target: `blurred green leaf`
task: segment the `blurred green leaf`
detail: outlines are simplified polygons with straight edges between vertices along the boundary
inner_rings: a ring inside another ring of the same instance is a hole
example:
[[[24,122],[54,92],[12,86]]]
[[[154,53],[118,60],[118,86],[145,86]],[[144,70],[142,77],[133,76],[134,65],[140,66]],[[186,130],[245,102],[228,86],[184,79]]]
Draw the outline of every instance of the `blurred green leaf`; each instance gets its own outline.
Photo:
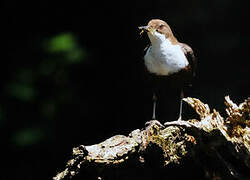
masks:
[[[49,50],[52,52],[66,52],[71,50],[75,48],[76,46],[76,41],[75,37],[72,34],[66,33],[62,34],[61,34],[54,37],[50,40],[49,45]]]
[[[60,60],[63,60],[64,62],[71,63],[78,63],[85,59],[86,55],[86,51],[82,48],[81,48],[77,39],[74,34],[68,33],[64,33],[57,35],[49,40],[46,46],[49,52],[54,54],[60,57]]]
[[[14,135],[13,134],[12,141],[13,143],[18,146],[27,146],[32,145],[38,143],[44,138],[44,134],[41,129],[37,128],[28,128],[17,131]]]
[[[16,83],[12,83],[8,85],[7,90],[8,92],[7,93],[16,98],[23,101],[30,101],[34,99],[35,93],[35,92],[32,86],[28,84]]]
[[[84,52],[78,49],[74,49],[76,50],[73,50],[67,54],[68,62],[72,63],[76,63],[81,62],[84,56]]]

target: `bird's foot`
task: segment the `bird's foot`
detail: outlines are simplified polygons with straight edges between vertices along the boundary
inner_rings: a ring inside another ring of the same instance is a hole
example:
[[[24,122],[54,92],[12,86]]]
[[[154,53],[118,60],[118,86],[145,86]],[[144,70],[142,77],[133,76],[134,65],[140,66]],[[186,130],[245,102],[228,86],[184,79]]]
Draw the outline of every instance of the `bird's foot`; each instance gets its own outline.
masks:
[[[180,115],[178,119],[177,120],[177,121],[181,121],[182,119],[182,117]]]
[[[178,119],[174,121],[166,122],[163,124],[166,126],[173,124],[176,124],[174,123],[179,124],[183,124],[181,123],[186,122],[182,120],[182,116],[178,116],[180,117]]]
[[[147,121],[145,124],[145,126],[149,127],[149,126],[153,127],[152,126],[156,125],[161,128],[164,128],[164,124],[163,126],[158,120],[149,120],[151,121]]]
[[[165,122],[164,125],[167,126],[178,126],[193,127],[199,129],[201,129],[200,125],[198,124],[187,121],[181,120],[176,120],[178,121]]]

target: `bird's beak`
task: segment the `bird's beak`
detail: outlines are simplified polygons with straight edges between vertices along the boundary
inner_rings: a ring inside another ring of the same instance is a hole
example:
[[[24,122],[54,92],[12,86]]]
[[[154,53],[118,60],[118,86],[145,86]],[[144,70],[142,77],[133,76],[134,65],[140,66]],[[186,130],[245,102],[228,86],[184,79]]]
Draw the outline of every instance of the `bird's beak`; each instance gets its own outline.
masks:
[[[137,28],[141,29],[140,30],[148,32],[146,31],[149,31],[149,27],[147,26],[141,26]]]
[[[144,33],[145,32],[151,32],[149,33],[153,34],[153,29],[148,26],[139,26],[141,27],[137,27],[141,30],[140,34]]]
[[[141,36],[144,32],[148,32],[149,30],[148,26],[139,26],[141,27],[137,27],[141,30],[140,34]]]

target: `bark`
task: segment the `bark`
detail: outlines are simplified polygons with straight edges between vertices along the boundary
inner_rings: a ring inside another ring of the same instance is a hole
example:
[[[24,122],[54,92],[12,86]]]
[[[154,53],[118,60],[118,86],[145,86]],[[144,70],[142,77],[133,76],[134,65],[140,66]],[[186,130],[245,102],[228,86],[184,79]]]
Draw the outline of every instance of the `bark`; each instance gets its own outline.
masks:
[[[68,161],[64,170],[56,175],[53,179],[60,180],[81,177],[79,174],[90,173],[97,179],[111,179],[109,175],[115,168],[118,179],[129,179],[130,175],[124,175],[124,171],[132,172],[130,168],[135,168],[133,176],[137,173],[144,172],[140,178],[151,179],[154,175],[149,176],[148,169],[152,167],[147,165],[152,165],[161,175],[160,170],[166,176],[171,173],[176,179],[183,169],[184,176],[194,177],[206,179],[249,179],[250,161],[250,97],[238,106],[230,100],[229,95],[225,99],[227,117],[223,117],[215,109],[211,112],[208,105],[195,98],[184,98],[183,100],[189,104],[200,116],[199,120],[195,119],[167,122],[163,125],[154,119],[146,124],[145,128],[132,131],[128,136],[118,135],[112,137],[98,144],[87,146],[82,145],[73,149],[72,158]],[[168,170],[180,167],[183,163],[182,169],[178,169],[178,173]],[[190,175],[190,165],[197,168]]]

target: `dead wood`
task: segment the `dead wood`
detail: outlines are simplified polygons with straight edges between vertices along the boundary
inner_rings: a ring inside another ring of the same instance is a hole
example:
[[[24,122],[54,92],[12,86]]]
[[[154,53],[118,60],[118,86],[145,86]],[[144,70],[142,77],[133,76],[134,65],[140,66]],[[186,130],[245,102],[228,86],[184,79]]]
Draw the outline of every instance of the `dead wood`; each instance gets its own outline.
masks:
[[[163,125],[157,120],[146,123],[146,128],[133,130],[128,136],[118,135],[112,137],[98,144],[87,146],[82,145],[73,149],[72,157],[67,163],[65,169],[54,177],[54,180],[60,180],[72,178],[82,171],[95,169],[97,173],[95,178],[102,179],[102,172],[106,169],[112,169],[123,165],[128,166],[132,164],[139,166],[145,164],[145,161],[158,161],[161,167],[170,168],[175,164],[181,164],[185,158],[191,158],[202,167],[205,179],[246,179],[250,178],[249,174],[250,166],[250,98],[246,99],[243,103],[237,105],[230,100],[229,95],[225,99],[227,117],[223,117],[215,109],[211,112],[208,105],[195,98],[185,98],[184,101],[188,103],[200,116],[199,120],[195,119],[167,122]],[[157,154],[157,156],[150,156],[153,154]]]

